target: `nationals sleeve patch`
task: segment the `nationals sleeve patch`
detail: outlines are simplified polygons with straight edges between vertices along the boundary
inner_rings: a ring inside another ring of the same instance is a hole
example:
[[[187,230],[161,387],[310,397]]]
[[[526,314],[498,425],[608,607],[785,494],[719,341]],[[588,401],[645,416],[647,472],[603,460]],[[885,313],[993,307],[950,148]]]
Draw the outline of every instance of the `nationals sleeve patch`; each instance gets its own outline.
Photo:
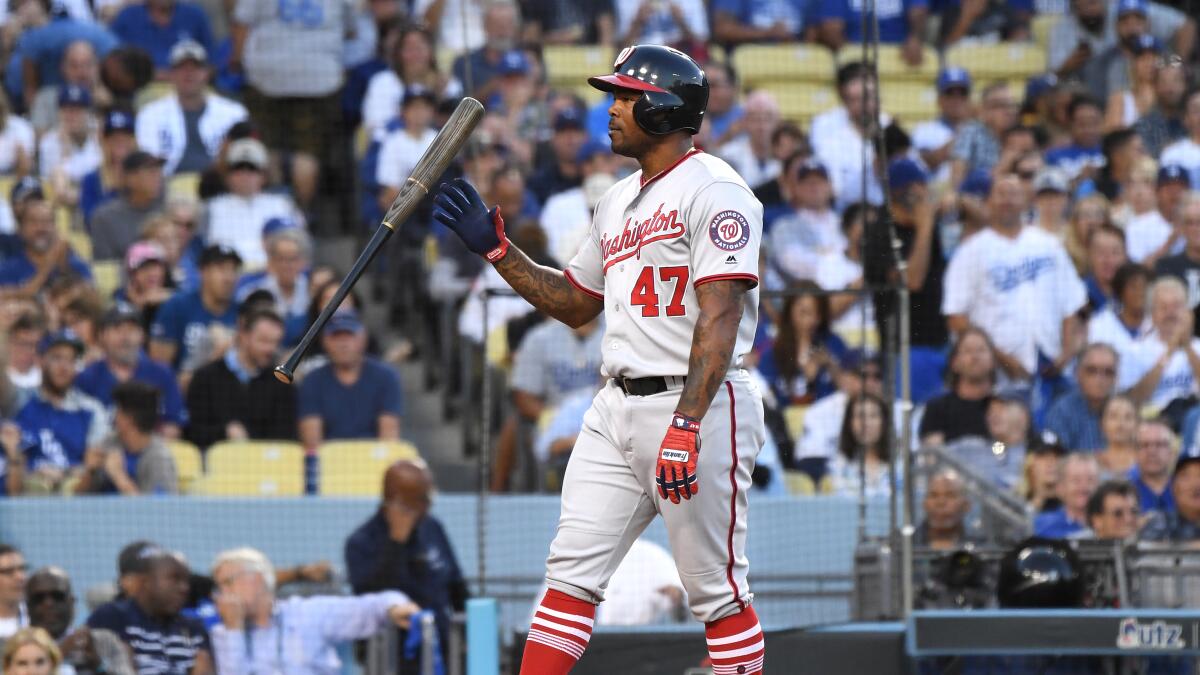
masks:
[[[711,222],[709,228],[710,240],[719,248],[726,251],[735,251],[744,248],[749,241],[750,233],[748,221],[740,212],[733,210],[726,210],[718,213]]]

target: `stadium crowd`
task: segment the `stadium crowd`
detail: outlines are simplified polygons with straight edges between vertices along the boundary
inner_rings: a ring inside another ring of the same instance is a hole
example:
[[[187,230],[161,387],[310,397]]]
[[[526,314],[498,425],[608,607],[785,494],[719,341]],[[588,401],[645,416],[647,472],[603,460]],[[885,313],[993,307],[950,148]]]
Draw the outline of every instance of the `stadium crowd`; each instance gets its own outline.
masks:
[[[482,387],[499,388],[492,490],[552,489],[599,384],[601,323],[568,329],[504,294],[501,278],[419,208],[372,271],[371,297],[350,294],[304,363],[299,387],[281,386],[269,372],[337,288],[338,270],[317,263],[314,243],[374,228],[459,98],[474,95],[489,111],[450,174],[465,176],[504,212],[512,238],[539,263],[564,265],[588,234],[592,210],[606,189],[637,167],[607,147],[607,102],[560,78],[564,48],[596,45],[595,72],[623,45],[652,41],[677,46],[705,63],[712,96],[696,145],[731,162],[764,204],[763,304],[757,346],[742,364],[760,376],[771,432],[754,478],[762,493],[887,494],[894,489],[898,411],[886,382],[895,365],[884,339],[896,326],[895,286],[908,287],[917,444],[944,445],[970,469],[1026,502],[1032,530],[1047,536],[1192,541],[1200,536],[1200,117],[1194,11],[1146,0],[1032,0],[989,2],[908,0],[877,5],[881,73],[926,73],[934,102],[922,113],[889,113],[891,81],[863,62],[861,3],[838,0],[369,0],[236,0],[16,0],[3,7],[0,48],[5,64],[0,102],[0,405],[0,495],[183,493],[175,449],[251,440],[297,441],[312,461],[324,443],[346,439],[399,440],[420,420],[406,420],[397,360],[423,358],[427,383],[446,391],[448,416],[474,414]],[[70,579],[53,567],[27,579],[19,551],[0,551],[0,633],[19,636],[4,653],[4,672],[49,672],[19,663],[85,654],[90,672],[129,672],[117,644],[132,621],[175,621],[186,563],[154,547],[116,609],[69,633]],[[967,530],[963,477],[944,471],[927,480],[920,540],[938,548],[988,535]],[[825,54],[828,71],[798,82],[739,72],[739,55],[763,45],[794,48],[773,55]],[[1041,55],[1040,68],[1020,81],[954,63],[953,50],[1025,45]],[[372,555],[393,555],[415,525],[396,515],[428,507],[427,494],[382,510],[353,540]],[[224,562],[253,571],[244,600],[269,615],[277,571],[253,552],[233,551]],[[361,628],[412,619],[408,601],[391,596],[361,610]],[[355,553],[346,560],[356,592],[374,593],[409,583],[384,580]],[[176,622],[184,647],[221,658],[221,635]],[[797,109],[794,95],[811,87],[833,92],[819,110]],[[442,610],[462,599],[447,580],[434,603]],[[367,320],[377,306],[387,310],[386,331]]]

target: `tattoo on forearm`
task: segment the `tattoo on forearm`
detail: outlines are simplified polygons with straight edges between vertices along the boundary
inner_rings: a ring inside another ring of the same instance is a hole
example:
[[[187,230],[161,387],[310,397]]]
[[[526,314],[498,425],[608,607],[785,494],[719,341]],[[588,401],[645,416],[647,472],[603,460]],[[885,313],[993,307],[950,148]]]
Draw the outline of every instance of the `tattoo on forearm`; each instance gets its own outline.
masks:
[[[717,281],[698,287],[696,291],[702,309],[694,330],[686,383],[681,394],[677,409],[684,414],[698,418],[703,417],[724,380],[730,366],[742,314],[744,293],[748,290],[747,283],[740,281]]]
[[[515,291],[541,311],[561,321],[568,323],[580,312],[580,292],[567,280],[563,272],[536,264],[515,246],[510,246],[507,254],[495,266],[497,270]]]

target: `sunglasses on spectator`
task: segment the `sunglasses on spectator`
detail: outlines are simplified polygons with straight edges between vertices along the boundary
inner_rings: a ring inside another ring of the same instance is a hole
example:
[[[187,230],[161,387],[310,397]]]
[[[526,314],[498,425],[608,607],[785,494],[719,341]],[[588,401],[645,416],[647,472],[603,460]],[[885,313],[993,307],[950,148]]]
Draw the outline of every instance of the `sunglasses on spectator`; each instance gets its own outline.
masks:
[[[50,600],[56,603],[65,603],[68,599],[68,595],[65,591],[57,590],[30,593],[28,597],[30,605],[37,605],[47,600]]]
[[[0,568],[0,575],[5,576],[11,576],[18,573],[27,572],[29,568],[26,564],[12,566]]]
[[[1115,377],[1116,372],[1114,367],[1088,366],[1084,366],[1083,369],[1084,374],[1091,375],[1103,375],[1107,377]]]
[[[1128,517],[1136,517],[1141,512],[1136,508],[1118,508],[1110,511],[1105,514],[1111,517],[1123,518]]]

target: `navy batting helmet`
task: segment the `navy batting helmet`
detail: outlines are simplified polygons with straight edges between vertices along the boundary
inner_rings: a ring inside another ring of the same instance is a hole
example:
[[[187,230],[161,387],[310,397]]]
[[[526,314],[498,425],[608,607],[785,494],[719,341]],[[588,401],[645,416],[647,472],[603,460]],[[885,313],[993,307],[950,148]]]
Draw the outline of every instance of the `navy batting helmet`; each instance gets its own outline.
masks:
[[[1006,608],[1069,608],[1083,606],[1084,584],[1079,558],[1071,547],[1062,541],[1031,537],[1020,543],[1005,555],[1000,563],[997,593],[999,605]]]
[[[664,135],[682,129],[694,134],[699,131],[709,96],[709,85],[703,70],[691,57],[676,49],[657,45],[638,45],[622,49],[615,62],[613,74],[590,77],[587,81],[595,88],[609,92],[619,89],[639,90],[643,94],[634,106],[634,118],[641,128],[651,135]]]

